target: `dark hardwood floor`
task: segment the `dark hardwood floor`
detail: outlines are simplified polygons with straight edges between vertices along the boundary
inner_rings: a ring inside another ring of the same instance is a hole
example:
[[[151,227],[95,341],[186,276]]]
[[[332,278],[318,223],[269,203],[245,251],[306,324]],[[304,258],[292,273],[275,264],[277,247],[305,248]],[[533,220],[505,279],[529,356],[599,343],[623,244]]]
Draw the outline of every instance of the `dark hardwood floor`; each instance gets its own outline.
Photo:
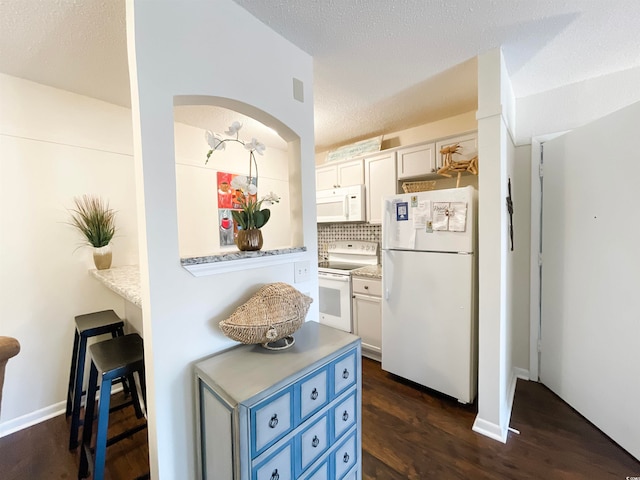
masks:
[[[502,444],[475,433],[471,429],[476,413],[475,405],[461,405],[455,400],[423,388],[382,371],[379,363],[363,358],[363,479],[391,480],[396,479],[590,479],[619,479],[640,475],[640,463],[618,446],[541,384],[522,381],[518,382],[511,423],[521,434],[510,433],[508,443]],[[68,422],[63,415],[0,439],[0,480],[39,480],[72,479],[77,478],[78,452],[68,452]],[[132,480],[148,471],[148,450],[145,430],[109,448],[107,454],[107,480]],[[111,415],[110,435],[130,427],[137,422],[130,408]]]
[[[68,451],[70,421],[64,414],[0,439],[0,480],[38,480],[77,479],[80,447],[73,451]],[[107,453],[105,480],[132,480],[149,473],[147,430],[145,429],[109,447]],[[145,421],[136,419],[132,406],[110,414],[109,438]],[[124,393],[115,393],[112,399],[112,405],[116,405],[124,400]]]
[[[614,479],[623,480],[629,476],[640,476],[640,463],[541,384],[518,380],[510,427],[520,431],[520,435],[510,432],[507,444],[503,444],[471,431],[477,410],[476,405],[461,405],[455,400],[411,383],[381,370],[380,364],[368,359],[363,359],[363,479],[391,480],[396,479],[536,479]]]

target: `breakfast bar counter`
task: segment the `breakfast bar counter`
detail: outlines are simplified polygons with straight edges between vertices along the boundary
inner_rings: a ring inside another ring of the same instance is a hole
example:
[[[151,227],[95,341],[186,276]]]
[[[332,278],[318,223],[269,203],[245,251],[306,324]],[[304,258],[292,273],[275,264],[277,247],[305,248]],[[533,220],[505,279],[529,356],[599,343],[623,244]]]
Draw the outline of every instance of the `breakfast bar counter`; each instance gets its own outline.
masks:
[[[140,277],[139,267],[136,265],[128,265],[124,266],[119,266],[104,270],[90,270],[91,274],[109,289],[123,297],[124,299],[141,308]]]

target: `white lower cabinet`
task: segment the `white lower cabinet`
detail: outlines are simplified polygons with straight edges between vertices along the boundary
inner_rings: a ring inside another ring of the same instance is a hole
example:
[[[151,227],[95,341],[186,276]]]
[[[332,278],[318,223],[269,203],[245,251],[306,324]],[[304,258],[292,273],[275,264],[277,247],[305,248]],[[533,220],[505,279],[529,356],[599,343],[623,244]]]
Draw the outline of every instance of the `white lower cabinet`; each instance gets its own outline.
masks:
[[[352,310],[353,314],[354,333],[362,338],[362,349],[363,355],[381,362],[382,346],[382,331],[381,320],[382,314],[381,291],[381,280],[376,278],[367,278],[354,276],[352,280],[353,302]]]
[[[196,413],[198,440],[198,463],[200,478],[215,480],[361,480],[361,382],[360,339],[354,335],[313,322],[307,322],[294,334],[295,346],[283,351],[268,351],[257,345],[242,345],[200,361],[194,366],[197,396]]]

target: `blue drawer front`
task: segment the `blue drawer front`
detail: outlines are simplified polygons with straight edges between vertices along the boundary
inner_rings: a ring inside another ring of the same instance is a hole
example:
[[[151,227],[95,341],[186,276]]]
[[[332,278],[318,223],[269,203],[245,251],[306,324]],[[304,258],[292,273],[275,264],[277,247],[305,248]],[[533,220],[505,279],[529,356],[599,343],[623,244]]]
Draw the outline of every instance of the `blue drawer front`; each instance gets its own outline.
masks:
[[[294,396],[292,387],[288,387],[264,400],[250,409],[251,423],[251,458],[255,458],[293,429],[295,425],[293,413],[294,412],[293,401]]]
[[[331,365],[332,377],[332,398],[334,398],[356,383],[357,379],[357,367],[356,350],[352,350],[336,360]]]
[[[331,441],[328,415],[324,414],[320,418],[300,432],[296,437],[296,473],[299,475],[314,463],[331,445]]]
[[[294,480],[293,465],[293,446],[291,442],[287,442],[284,446],[277,450],[271,455],[252,469],[252,480]]]
[[[297,414],[296,418],[298,424],[310,417],[329,403],[330,398],[329,383],[329,368],[326,366],[301,379],[295,386],[295,406]]]

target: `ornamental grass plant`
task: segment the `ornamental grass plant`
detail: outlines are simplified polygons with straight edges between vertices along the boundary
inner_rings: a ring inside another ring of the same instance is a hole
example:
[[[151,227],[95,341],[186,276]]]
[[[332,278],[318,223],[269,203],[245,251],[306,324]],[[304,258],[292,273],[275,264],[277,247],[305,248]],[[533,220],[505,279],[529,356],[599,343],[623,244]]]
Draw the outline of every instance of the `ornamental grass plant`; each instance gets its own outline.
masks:
[[[99,197],[91,195],[84,195],[81,197],[74,197],[75,208],[69,210],[71,218],[70,224],[79,230],[85,238],[88,245],[98,248],[107,246],[115,234],[115,211],[109,208],[109,203],[104,201]]]

